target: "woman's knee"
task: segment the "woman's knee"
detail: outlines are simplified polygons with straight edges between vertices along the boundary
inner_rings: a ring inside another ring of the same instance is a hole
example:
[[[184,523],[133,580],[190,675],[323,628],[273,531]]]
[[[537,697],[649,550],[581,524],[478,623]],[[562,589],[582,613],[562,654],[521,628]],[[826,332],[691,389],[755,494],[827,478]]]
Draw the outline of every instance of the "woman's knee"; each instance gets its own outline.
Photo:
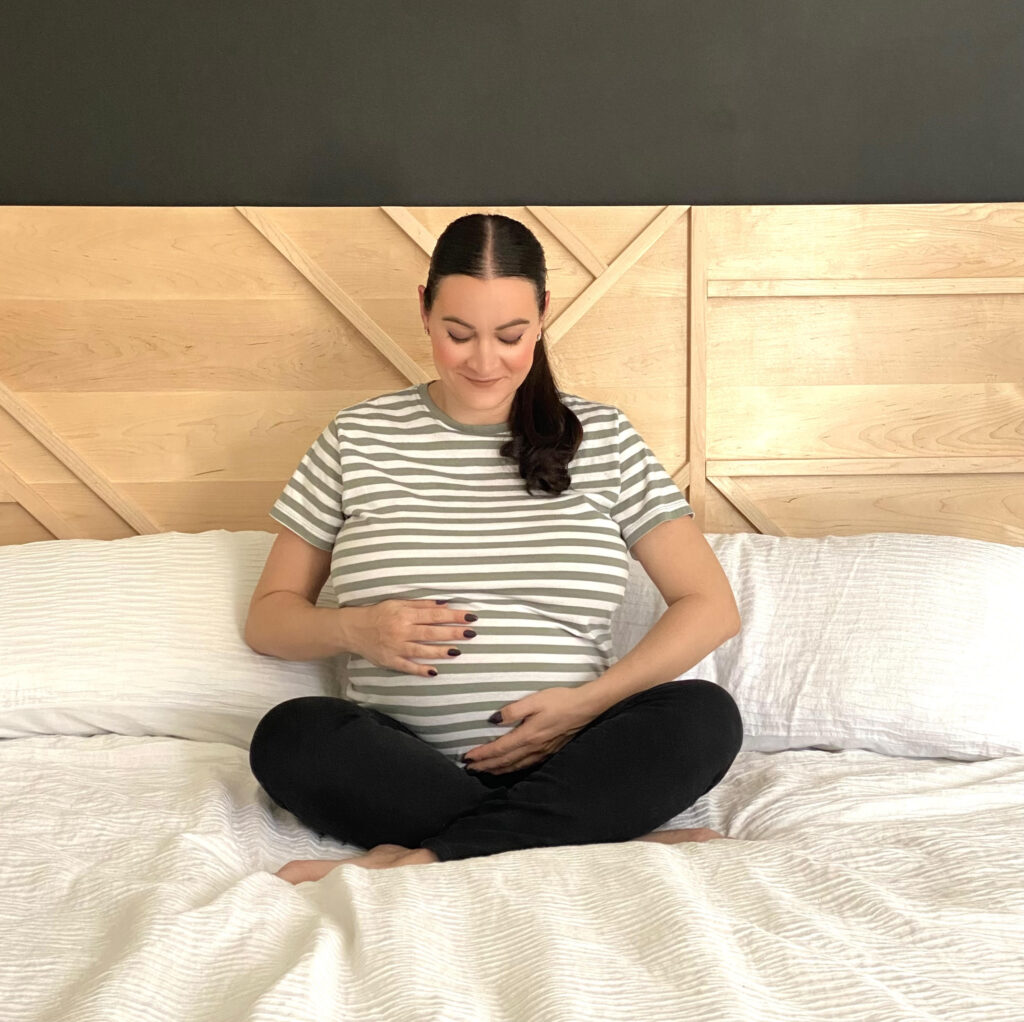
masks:
[[[725,687],[706,679],[682,679],[671,683],[666,693],[669,700],[678,706],[680,714],[689,720],[698,719],[705,723],[714,736],[729,764],[736,757],[742,745],[744,734],[742,715],[734,697]]]
[[[270,708],[257,723],[250,743],[249,758],[251,771],[259,778],[264,771],[280,763],[294,764],[315,741],[317,733],[327,722],[337,727],[339,719],[356,715],[346,700],[325,696],[303,696],[286,700]]]

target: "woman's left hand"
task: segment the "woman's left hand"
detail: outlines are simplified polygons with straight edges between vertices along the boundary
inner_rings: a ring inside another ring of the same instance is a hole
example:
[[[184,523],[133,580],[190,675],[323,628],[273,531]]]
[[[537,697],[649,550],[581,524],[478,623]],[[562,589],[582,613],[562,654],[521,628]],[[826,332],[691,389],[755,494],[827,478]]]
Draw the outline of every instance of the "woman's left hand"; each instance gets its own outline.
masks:
[[[535,692],[501,708],[500,719],[491,719],[491,723],[506,724],[521,721],[512,731],[491,742],[468,751],[462,758],[471,770],[500,774],[517,771],[544,760],[560,749],[601,713],[580,688],[554,687]]]

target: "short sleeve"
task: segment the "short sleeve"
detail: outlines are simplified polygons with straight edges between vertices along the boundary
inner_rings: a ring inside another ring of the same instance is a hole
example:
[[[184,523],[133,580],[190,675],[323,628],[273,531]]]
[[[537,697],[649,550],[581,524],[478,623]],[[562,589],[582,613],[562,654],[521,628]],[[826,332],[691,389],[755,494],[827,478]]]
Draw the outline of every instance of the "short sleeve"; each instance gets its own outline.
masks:
[[[622,412],[617,411],[620,491],[619,497],[610,514],[617,523],[627,548],[631,548],[645,534],[663,521],[696,515],[691,506],[645,442]]]
[[[320,550],[332,550],[337,535],[346,517],[341,510],[342,486],[340,446],[336,419],[332,419],[310,446],[269,513],[270,517],[282,524]]]

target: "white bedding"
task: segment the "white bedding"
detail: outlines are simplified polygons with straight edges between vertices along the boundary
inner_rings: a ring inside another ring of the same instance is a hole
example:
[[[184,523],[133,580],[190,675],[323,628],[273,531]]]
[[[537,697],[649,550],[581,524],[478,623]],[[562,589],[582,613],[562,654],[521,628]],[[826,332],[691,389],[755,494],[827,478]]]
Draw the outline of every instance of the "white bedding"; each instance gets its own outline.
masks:
[[[361,849],[317,836],[268,800],[249,771],[246,750],[226,743],[109,734],[90,737],[48,735],[0,740],[0,862],[3,872],[0,1016],[8,1022],[314,1020],[498,1022],[715,1019],[742,1022],[961,1020],[1021,1022],[1024,1008],[1024,755],[976,761],[895,758],[863,750],[741,752],[724,781],[668,826],[711,826],[737,839],[669,846],[646,842],[527,849],[494,856],[381,870],[342,865],[319,882],[294,886],[272,875],[288,859],[356,855]]]

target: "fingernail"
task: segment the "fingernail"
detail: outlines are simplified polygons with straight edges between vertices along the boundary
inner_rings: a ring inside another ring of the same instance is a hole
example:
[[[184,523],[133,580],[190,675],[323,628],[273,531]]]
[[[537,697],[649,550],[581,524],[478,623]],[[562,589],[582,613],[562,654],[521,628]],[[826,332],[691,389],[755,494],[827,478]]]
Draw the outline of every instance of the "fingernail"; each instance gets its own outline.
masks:
[[[473,622],[478,620],[478,616],[468,612],[465,616],[465,620],[469,622]]]
[[[461,655],[461,651],[455,648],[451,648],[447,651],[449,656],[456,656]]]
[[[489,722],[493,724],[497,724],[501,723],[502,716],[500,710],[492,714],[488,719]]]
[[[475,630],[468,629],[463,631],[464,637],[469,638],[476,637],[477,634]]]
[[[437,676],[438,672],[434,669],[429,669],[427,673],[431,676]]]
[[[449,601],[445,599],[444,600],[438,599],[439,600],[435,600],[435,603],[439,605],[445,604]]]

